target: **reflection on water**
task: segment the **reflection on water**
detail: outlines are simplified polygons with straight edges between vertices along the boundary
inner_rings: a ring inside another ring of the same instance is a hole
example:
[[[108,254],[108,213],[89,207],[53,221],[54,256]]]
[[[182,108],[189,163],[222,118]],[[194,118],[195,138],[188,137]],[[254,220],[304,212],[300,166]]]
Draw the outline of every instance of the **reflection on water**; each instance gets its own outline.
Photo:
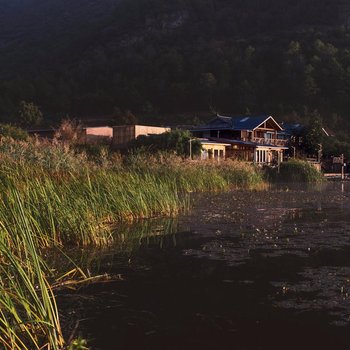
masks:
[[[175,220],[160,220],[142,221],[131,227],[127,226],[116,231],[117,243],[97,260],[94,269],[123,277],[117,281],[93,285],[74,293],[61,296],[62,306],[77,318],[83,318],[81,329],[95,349],[229,349],[346,349],[350,348],[349,324],[350,308],[350,183],[331,183],[326,185],[306,188],[281,186],[263,192],[243,191],[195,196],[193,211]]]
[[[166,219],[162,218],[161,219],[143,220],[131,225],[127,225],[116,228],[114,233],[115,245],[113,246],[113,250],[117,249],[124,252],[131,252],[140,248],[140,247],[152,245],[153,243],[157,244],[161,248],[166,247],[169,241],[169,236],[171,236],[174,244],[176,245],[176,240],[175,235],[179,230],[179,220],[175,218]]]

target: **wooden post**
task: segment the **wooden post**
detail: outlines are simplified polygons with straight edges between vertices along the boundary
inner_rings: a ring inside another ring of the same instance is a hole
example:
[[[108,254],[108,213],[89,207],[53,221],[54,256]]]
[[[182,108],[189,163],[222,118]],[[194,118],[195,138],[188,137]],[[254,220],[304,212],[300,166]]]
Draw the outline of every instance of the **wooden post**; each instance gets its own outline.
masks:
[[[318,159],[317,160],[320,164],[321,162],[322,155],[323,149],[323,148],[322,144],[317,145],[319,146],[319,148],[317,156]]]
[[[341,178],[343,181],[345,177],[344,170],[344,154],[342,154],[341,157],[341,163],[342,161],[341,168]]]
[[[281,160],[281,152],[279,151],[277,151],[278,157],[277,156],[278,160],[278,174],[280,174],[280,170]]]

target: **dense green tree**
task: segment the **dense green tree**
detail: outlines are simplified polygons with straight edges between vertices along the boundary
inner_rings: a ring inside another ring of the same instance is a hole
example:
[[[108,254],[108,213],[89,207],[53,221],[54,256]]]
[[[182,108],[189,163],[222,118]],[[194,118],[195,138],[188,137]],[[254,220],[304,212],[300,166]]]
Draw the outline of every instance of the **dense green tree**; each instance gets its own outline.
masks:
[[[303,141],[302,142],[302,148],[306,154],[314,156],[320,156],[319,152],[322,151],[325,134],[323,128],[322,122],[319,115],[317,111],[313,111],[311,116],[310,123],[303,129],[302,134]]]
[[[192,139],[191,132],[176,129],[159,135],[140,136],[135,140],[133,144],[133,148],[144,148],[149,151],[167,151],[174,152],[180,156],[189,156],[191,147],[192,156],[200,155],[201,149],[201,145],[198,140]]]
[[[21,101],[19,107],[18,113],[19,119],[20,124],[27,127],[37,126],[41,123],[43,119],[43,115],[38,106],[37,107],[34,103],[30,102]]]
[[[349,161],[350,159],[350,143],[345,142],[340,140],[335,137],[325,137],[323,141],[323,156],[327,158],[331,158],[333,156],[339,157],[342,154],[344,154],[346,160]]]
[[[120,107],[115,107],[113,111],[113,121],[115,124],[116,125],[134,125],[138,123],[138,118],[129,110],[124,111],[119,108]]]

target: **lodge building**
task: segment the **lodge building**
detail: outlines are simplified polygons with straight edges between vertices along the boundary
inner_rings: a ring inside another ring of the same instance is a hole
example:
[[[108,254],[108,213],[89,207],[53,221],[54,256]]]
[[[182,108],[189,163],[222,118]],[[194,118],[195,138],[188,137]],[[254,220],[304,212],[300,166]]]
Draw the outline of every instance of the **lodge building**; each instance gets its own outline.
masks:
[[[218,115],[206,125],[202,125],[192,130],[192,134],[196,137],[200,139],[203,144],[208,141],[212,142],[213,150],[215,142],[221,145],[225,144],[225,157],[240,160],[252,162],[259,164],[278,164],[282,162],[288,149],[288,139],[283,131],[283,129],[272,116],[250,116],[232,117]],[[205,154],[203,158],[208,158]]]

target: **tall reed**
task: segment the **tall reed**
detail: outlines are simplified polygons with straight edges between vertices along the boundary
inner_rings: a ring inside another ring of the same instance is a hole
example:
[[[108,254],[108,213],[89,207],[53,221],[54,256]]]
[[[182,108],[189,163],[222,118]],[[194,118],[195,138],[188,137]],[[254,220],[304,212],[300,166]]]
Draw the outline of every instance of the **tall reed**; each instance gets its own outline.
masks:
[[[6,197],[2,197],[0,216],[0,252],[1,256],[0,275],[0,340],[5,349],[59,349],[63,347],[64,341],[62,336],[58,314],[54,296],[47,278],[49,270],[40,255],[36,238],[38,228],[34,219],[26,214],[26,205],[14,186],[8,190]],[[8,210],[5,219],[4,210]],[[13,219],[6,223],[6,219]]]

